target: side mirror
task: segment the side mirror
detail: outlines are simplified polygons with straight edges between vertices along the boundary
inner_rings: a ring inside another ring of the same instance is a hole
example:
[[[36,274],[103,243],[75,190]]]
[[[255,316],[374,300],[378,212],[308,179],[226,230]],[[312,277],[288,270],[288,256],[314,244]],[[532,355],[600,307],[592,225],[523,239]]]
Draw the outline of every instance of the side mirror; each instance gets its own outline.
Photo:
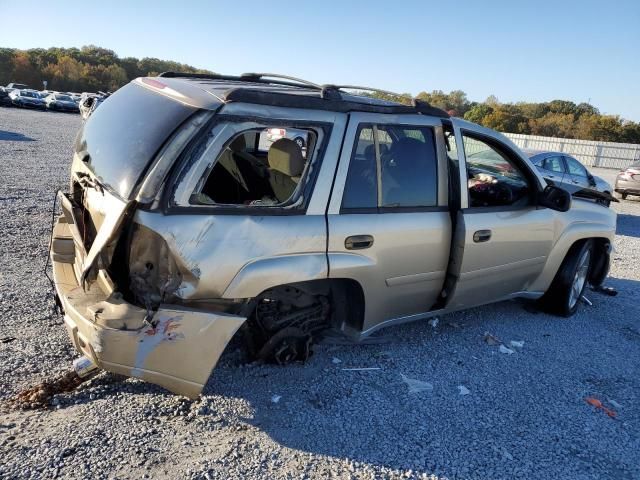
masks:
[[[596,186],[596,182],[594,178],[590,173],[588,176],[588,179],[591,186]]]
[[[565,212],[569,210],[571,206],[571,194],[567,191],[559,187],[553,185],[549,185],[538,195],[538,205],[558,211]]]

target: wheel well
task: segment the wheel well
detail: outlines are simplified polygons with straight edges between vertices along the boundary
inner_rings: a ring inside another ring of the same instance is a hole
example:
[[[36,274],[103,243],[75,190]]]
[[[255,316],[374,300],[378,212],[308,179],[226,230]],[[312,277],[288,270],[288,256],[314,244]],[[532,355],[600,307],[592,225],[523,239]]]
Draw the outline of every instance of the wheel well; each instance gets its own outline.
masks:
[[[565,260],[585,242],[591,240],[593,245],[593,259],[589,275],[589,283],[595,286],[601,285],[607,276],[609,269],[609,259],[610,243],[609,239],[600,237],[596,237],[592,238],[585,238],[575,241],[568,250],[565,256]]]
[[[362,287],[356,280],[345,278],[338,279],[325,279],[305,281],[279,285],[269,288],[247,303],[243,309],[242,315],[250,316],[260,298],[269,292],[275,292],[286,297],[288,290],[292,287],[313,296],[325,296],[330,299],[331,307],[331,313],[329,319],[329,326],[340,329],[348,328],[360,331],[364,323],[364,293]]]

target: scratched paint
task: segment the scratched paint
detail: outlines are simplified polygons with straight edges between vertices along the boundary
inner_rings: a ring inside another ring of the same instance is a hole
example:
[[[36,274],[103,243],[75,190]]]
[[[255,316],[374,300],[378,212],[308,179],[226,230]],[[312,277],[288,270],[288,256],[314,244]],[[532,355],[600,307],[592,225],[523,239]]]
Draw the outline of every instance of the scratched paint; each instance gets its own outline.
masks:
[[[145,364],[148,357],[158,346],[165,342],[171,342],[184,339],[184,334],[180,331],[182,316],[174,316],[162,317],[161,315],[155,327],[146,328],[138,333],[138,347],[135,358],[135,364],[131,371],[131,375],[134,377],[142,378]]]

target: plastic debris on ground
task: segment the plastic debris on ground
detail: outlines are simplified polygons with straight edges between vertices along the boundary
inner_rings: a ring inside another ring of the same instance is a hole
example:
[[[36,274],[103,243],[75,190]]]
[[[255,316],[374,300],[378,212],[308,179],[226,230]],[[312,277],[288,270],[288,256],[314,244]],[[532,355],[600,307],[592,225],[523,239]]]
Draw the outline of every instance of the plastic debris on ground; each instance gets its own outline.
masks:
[[[278,403],[282,397],[280,396],[282,395],[273,395],[271,398],[271,402],[274,403]]]
[[[335,364],[339,364],[343,362],[339,359],[340,358],[335,357],[332,358],[332,363]]]
[[[456,388],[458,388],[459,392],[460,395],[465,396],[463,395],[468,395],[470,394],[470,390],[466,387],[462,385],[460,385]]]
[[[428,322],[431,327],[435,329],[436,328],[437,328],[439,322],[439,318],[437,317],[430,319]]]
[[[412,393],[429,392],[433,391],[433,386],[431,383],[407,377],[403,374],[401,374],[401,379],[407,384],[408,388],[408,393]]]
[[[499,352],[505,354],[511,354],[515,353],[515,351],[501,344],[499,348]]]
[[[610,418],[615,418],[617,414],[614,410],[610,409],[603,405],[603,404],[599,399],[592,397],[586,397],[585,399],[586,403],[587,403],[592,406],[597,410],[601,410],[607,414]]]
[[[374,371],[381,370],[381,368],[379,367],[354,367],[352,368],[342,368],[342,371]]]
[[[489,345],[496,346],[494,345],[499,345],[502,343],[499,339],[499,338],[487,332],[485,332],[484,337],[483,337],[485,342]]]
[[[509,344],[510,347],[512,348],[516,348],[520,349],[524,347],[524,341],[519,341],[511,340]]]

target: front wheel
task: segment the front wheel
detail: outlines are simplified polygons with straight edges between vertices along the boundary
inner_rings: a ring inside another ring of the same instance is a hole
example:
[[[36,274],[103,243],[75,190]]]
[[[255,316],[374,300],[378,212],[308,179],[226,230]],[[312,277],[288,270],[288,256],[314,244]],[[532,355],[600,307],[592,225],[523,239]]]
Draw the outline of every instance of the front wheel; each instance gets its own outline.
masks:
[[[592,263],[593,251],[593,244],[591,240],[587,240],[573,246],[569,251],[554,279],[551,285],[545,294],[540,300],[541,305],[543,309],[551,313],[565,317],[571,317],[577,310],[579,302],[587,285]]]

